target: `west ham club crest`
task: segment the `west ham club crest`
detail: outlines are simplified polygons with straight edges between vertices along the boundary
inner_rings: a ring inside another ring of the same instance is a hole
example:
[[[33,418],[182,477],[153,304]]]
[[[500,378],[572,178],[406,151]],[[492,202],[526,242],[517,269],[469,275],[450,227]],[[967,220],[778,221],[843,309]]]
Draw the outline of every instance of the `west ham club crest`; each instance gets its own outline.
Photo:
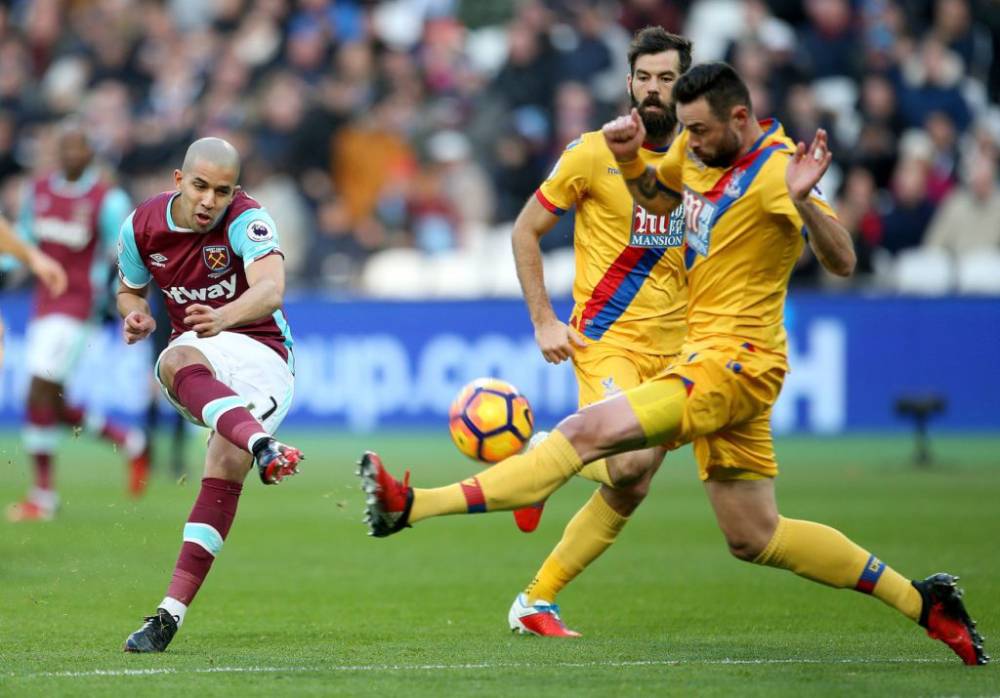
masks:
[[[214,245],[203,247],[203,261],[210,271],[213,278],[229,269],[231,262],[230,253],[228,247],[221,245]]]

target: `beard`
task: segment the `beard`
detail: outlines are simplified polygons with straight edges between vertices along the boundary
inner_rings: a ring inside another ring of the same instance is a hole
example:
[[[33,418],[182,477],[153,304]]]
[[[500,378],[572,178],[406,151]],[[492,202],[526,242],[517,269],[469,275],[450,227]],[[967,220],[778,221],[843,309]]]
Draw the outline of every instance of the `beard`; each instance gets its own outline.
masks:
[[[738,156],[741,149],[741,140],[738,134],[734,130],[727,129],[723,138],[715,154],[709,157],[698,155],[701,162],[708,167],[717,168],[728,168],[734,163]]]
[[[651,93],[640,103],[630,94],[631,105],[638,110],[639,114],[648,135],[653,138],[666,138],[674,133],[677,123],[675,105],[671,103],[665,105],[659,99],[657,93]],[[649,107],[660,107],[658,109]]]

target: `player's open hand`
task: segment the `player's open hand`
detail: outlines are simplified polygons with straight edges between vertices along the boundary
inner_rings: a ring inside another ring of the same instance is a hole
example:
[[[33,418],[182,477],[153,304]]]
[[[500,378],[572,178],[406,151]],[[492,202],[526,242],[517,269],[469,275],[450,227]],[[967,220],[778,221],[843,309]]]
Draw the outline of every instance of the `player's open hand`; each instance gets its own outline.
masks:
[[[145,313],[137,311],[131,311],[125,318],[123,324],[123,333],[126,343],[130,345],[142,340],[154,331],[156,327],[156,323],[153,317]]]
[[[832,160],[832,153],[828,150],[827,135],[825,130],[819,128],[812,142],[808,147],[804,143],[799,142],[795,152],[788,165],[786,172],[786,182],[789,193],[793,201],[804,202],[826,172]]]
[[[29,269],[47,289],[54,298],[63,294],[67,287],[67,277],[62,265],[43,252],[37,249],[32,249],[28,261]]]
[[[226,328],[224,316],[220,308],[213,308],[207,305],[196,304],[186,307],[184,323],[201,338],[216,336]]]
[[[621,116],[603,125],[602,130],[606,143],[617,161],[622,162],[633,160],[639,156],[639,150],[646,136],[646,130],[637,109],[633,108],[628,115]]]
[[[535,334],[536,341],[546,361],[553,364],[557,364],[571,358],[574,354],[576,349],[586,348],[586,341],[574,328],[558,320],[552,320],[536,327]]]

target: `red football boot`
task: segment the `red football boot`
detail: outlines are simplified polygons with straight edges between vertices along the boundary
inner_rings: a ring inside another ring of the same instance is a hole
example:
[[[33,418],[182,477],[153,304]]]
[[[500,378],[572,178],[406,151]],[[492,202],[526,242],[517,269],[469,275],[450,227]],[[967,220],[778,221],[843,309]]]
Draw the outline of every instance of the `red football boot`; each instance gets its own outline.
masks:
[[[923,599],[923,606],[918,624],[926,628],[929,636],[945,643],[959,656],[966,665],[986,665],[991,658],[984,651],[984,639],[977,630],[975,621],[971,619],[962,602],[963,590],[955,585],[959,578],[946,573],[937,573],[921,581],[912,581],[913,585],[920,593]]]
[[[369,535],[376,537],[387,537],[409,526],[408,519],[413,500],[413,491],[409,484],[410,470],[405,471],[404,478],[401,482],[388,473],[383,466],[380,458],[376,453],[369,451],[364,453],[358,465],[357,475],[362,479],[362,490],[366,493],[365,522],[369,527]]]

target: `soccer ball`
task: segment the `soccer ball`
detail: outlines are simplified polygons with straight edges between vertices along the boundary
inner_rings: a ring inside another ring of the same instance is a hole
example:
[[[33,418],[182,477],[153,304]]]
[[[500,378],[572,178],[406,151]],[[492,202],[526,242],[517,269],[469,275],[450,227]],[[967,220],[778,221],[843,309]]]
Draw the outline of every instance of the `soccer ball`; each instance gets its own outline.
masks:
[[[495,378],[480,378],[464,386],[453,401],[449,410],[449,426],[452,439],[460,451],[470,457],[486,463],[495,463],[519,452],[533,433],[533,414],[527,399],[511,384]]]

